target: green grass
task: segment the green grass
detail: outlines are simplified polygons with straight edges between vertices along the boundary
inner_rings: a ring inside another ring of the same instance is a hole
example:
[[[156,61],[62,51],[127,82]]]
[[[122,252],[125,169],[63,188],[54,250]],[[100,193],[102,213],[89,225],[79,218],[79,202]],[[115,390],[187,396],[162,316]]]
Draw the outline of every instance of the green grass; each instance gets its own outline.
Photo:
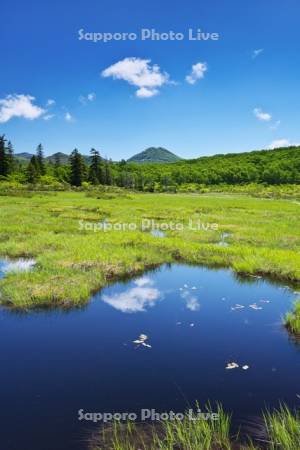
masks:
[[[91,192],[69,192],[22,192],[13,196],[0,196],[0,255],[12,257],[34,257],[38,261],[35,270],[29,273],[18,273],[10,274],[0,281],[1,302],[20,308],[47,306],[69,307],[84,304],[92,293],[121,276],[131,275],[166,262],[182,261],[212,266],[229,267],[238,273],[267,275],[286,281],[300,281],[300,205],[294,200],[257,199],[243,195],[210,194],[206,195],[184,194],[147,194]],[[143,219],[153,219],[156,223],[169,222],[184,224],[184,229],[166,231],[166,238],[160,239],[138,228]],[[112,224],[133,222],[138,224],[137,230],[98,232],[80,228],[80,220],[96,224],[105,218]],[[188,220],[219,224],[217,230],[199,231],[188,229]],[[221,247],[219,243],[223,232],[231,233],[227,240],[229,247]]]
[[[206,450],[214,449],[230,450],[231,448],[229,433],[230,423],[230,418],[223,410],[221,406],[218,406],[216,411],[219,416],[219,420],[196,420],[196,415],[193,416],[194,420],[191,420],[189,413],[185,413],[183,420],[175,418],[161,421],[159,424],[136,424],[132,422],[121,423],[116,421],[111,425],[103,429],[93,437],[89,450],[102,450],[106,449],[121,450],[167,450],[178,449],[193,450],[197,449]],[[207,406],[207,412],[212,412],[211,408]]]
[[[130,422],[123,423],[116,421],[109,425],[104,426],[94,434],[90,442],[89,450],[197,450],[279,450],[300,450],[300,416],[298,412],[292,412],[287,406],[283,405],[276,411],[264,413],[264,420],[265,438],[254,443],[250,438],[243,437],[249,444],[241,444],[239,435],[235,436],[230,435],[231,419],[219,404],[216,409],[220,420],[190,420],[188,413],[186,413],[183,420],[165,420],[158,423],[146,424]],[[212,411],[209,406],[208,411]]]
[[[298,336],[299,335],[300,337],[300,302],[299,300],[295,302],[293,311],[286,313],[284,320],[285,325],[290,332]]]
[[[288,450],[300,450],[300,417],[299,412],[292,413],[285,405],[281,405],[280,408],[272,413],[267,413],[265,416],[265,422],[269,437],[270,443],[269,450],[277,450],[281,449]]]

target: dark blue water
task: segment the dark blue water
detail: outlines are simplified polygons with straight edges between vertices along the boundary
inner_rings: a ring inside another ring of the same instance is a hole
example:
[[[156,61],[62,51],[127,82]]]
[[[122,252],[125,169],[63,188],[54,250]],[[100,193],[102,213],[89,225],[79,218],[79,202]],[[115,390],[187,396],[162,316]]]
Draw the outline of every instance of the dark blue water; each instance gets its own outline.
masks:
[[[4,309],[0,310],[0,350],[1,450],[84,450],[89,433],[98,425],[78,420],[78,411],[107,412],[138,411],[142,408],[154,408],[158,411],[183,411],[197,400],[203,405],[207,400],[222,402],[226,410],[234,413],[235,420],[260,413],[267,406],[278,406],[279,400],[287,402],[290,406],[299,406],[300,351],[281,324],[281,317],[291,306],[296,297],[292,290],[259,279],[239,280],[228,270],[214,270],[174,264],[125,283],[118,283],[107,288],[94,297],[86,308],[69,312],[34,312],[26,314],[17,314]],[[132,342],[142,333],[147,334],[150,347],[137,346]],[[228,361],[250,366],[248,370],[239,369],[225,370]],[[237,304],[246,307],[231,310]],[[258,309],[249,308],[249,304],[256,304]]]

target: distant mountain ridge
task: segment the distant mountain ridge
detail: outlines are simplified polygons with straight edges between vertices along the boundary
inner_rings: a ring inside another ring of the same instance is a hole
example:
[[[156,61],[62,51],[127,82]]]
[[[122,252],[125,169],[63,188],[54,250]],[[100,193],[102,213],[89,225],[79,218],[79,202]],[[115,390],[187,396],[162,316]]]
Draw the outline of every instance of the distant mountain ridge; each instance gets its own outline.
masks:
[[[170,151],[162,147],[149,147],[143,151],[133,156],[127,160],[127,162],[144,163],[171,163],[181,161],[182,159]],[[60,164],[64,165],[69,163],[69,155],[62,152],[57,152],[49,156],[45,157],[45,160],[54,164],[58,157]],[[20,162],[24,162],[28,161],[32,158],[33,154],[26,152],[20,153],[15,153],[16,158],[20,160]],[[86,163],[89,163],[91,157],[87,155],[82,155]]]
[[[45,157],[45,160],[54,164],[56,160],[59,159],[60,164],[64,165],[69,163],[69,155],[68,155],[62,152],[57,152],[49,156]],[[22,153],[17,153],[15,154],[16,158],[20,160],[22,162],[28,161],[28,163],[34,154],[24,152]],[[88,163],[90,158],[88,155],[82,155],[86,162]]]
[[[150,147],[145,150],[133,156],[127,160],[127,162],[144,163],[169,163],[176,162],[182,159],[176,155],[168,150],[164,148],[160,147]]]

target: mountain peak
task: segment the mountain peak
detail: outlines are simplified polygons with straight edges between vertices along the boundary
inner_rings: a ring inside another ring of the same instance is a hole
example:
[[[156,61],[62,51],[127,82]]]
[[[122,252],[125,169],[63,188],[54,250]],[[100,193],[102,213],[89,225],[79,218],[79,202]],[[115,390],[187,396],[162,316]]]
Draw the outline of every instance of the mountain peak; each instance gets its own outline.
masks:
[[[166,163],[175,162],[182,159],[176,155],[168,150],[164,148],[160,147],[149,147],[143,151],[133,156],[127,160],[128,162],[143,163]]]

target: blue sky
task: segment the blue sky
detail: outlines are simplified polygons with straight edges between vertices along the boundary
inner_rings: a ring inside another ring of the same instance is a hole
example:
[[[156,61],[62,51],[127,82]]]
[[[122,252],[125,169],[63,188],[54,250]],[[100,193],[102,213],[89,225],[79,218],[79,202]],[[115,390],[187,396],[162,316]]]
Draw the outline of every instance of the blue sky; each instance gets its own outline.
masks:
[[[76,146],[85,155],[93,147],[114,160],[126,158],[150,146],[163,146],[185,158],[218,153],[236,152],[265,148],[274,145],[299,143],[300,95],[299,85],[300,75],[299,45],[300,39],[300,5],[297,0],[244,2],[232,0],[142,2],[133,0],[99,1],[66,0],[38,1],[5,0],[1,5],[0,50],[2,57],[0,92],[0,134],[4,133],[12,140],[16,152],[33,152],[41,141],[47,155],[60,150],[69,154]],[[80,28],[87,32],[130,32],[138,34],[136,40],[93,42],[78,38]],[[140,31],[144,28],[153,28],[160,32],[174,31],[184,33],[186,39],[171,41],[140,40]],[[190,41],[186,35],[189,28],[211,33],[219,33],[219,40]]]

